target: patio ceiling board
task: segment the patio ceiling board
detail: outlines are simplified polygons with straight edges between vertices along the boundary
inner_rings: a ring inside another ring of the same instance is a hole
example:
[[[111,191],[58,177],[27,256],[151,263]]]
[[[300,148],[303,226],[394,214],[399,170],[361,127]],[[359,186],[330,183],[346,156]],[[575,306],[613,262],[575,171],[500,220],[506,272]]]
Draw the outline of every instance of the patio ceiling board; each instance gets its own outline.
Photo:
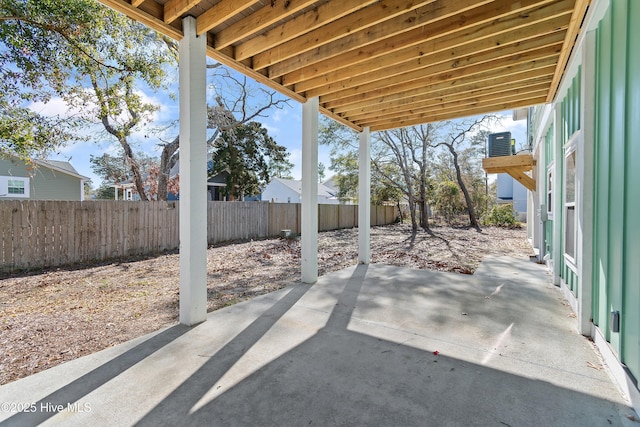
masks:
[[[498,87],[502,85],[503,77],[500,71],[491,70],[490,72],[484,73],[480,76],[473,76],[451,81],[446,81],[431,85],[423,85],[419,84],[405,91],[399,92],[394,92],[389,89],[385,90],[384,93],[378,93],[379,97],[373,98],[363,93],[357,93],[345,99],[327,102],[325,106],[333,112],[338,104],[341,108],[356,108],[368,106],[379,106],[385,101],[392,99],[404,99],[416,96],[432,94],[445,90],[449,90],[455,92],[458,90],[478,90],[483,88]],[[548,63],[538,68],[521,70],[510,75],[510,82],[528,80],[534,78],[546,77],[550,78],[555,68],[555,63]]]
[[[435,107],[443,109],[448,106],[465,106],[471,103],[478,103],[496,100],[504,100],[506,97],[519,96],[536,92],[539,96],[543,91],[545,95],[548,88],[548,81],[540,83],[518,87],[509,86],[497,88],[489,88],[474,92],[451,95],[446,98],[444,96],[431,98],[424,97],[411,103],[404,103],[401,108],[411,113],[427,111]],[[376,118],[387,118],[397,116],[398,108],[390,103],[382,109],[375,110]],[[371,111],[362,111],[362,108],[360,113],[345,114],[350,120],[356,122],[371,119]]]
[[[501,105],[513,101],[520,101],[524,99],[541,98],[546,96],[546,90],[538,90],[530,93],[505,94],[501,97],[490,100],[467,99],[459,101],[442,104],[432,105],[410,110],[404,110],[405,116],[398,116],[397,111],[387,115],[378,115],[374,118],[367,117],[365,120],[350,119],[356,123],[364,121],[375,127],[381,123],[386,123],[392,120],[399,118],[403,120],[409,120],[418,117],[422,117],[430,115],[441,115],[449,113],[454,113],[461,108],[468,109],[477,108],[481,106],[496,105]]]
[[[551,100],[556,92],[589,4],[589,0],[252,0],[99,0],[105,4],[175,39],[182,38],[182,17],[189,15],[196,17],[198,33],[207,35],[207,55],[299,102],[318,95],[321,112],[357,130],[367,126],[379,130],[527,106]]]
[[[324,45],[319,45],[309,52],[302,52],[293,59],[270,64],[269,71],[271,77],[277,77],[285,74],[290,75],[303,68],[301,72],[307,75],[318,75],[337,68],[344,68],[363,60],[384,55],[402,48],[406,48],[438,36],[447,34],[460,26],[460,17],[454,14],[467,11],[472,6],[485,4],[486,0],[474,2],[467,0],[455,0],[443,5],[438,1],[415,11],[415,16],[401,16],[363,31],[345,35],[337,42]],[[473,16],[464,15],[463,19],[465,23],[473,20]],[[493,15],[488,13],[485,19],[490,19]],[[428,33],[424,33],[427,25],[429,29]]]
[[[541,78],[535,78],[508,84],[503,86],[497,86],[479,89],[470,88],[467,86],[460,86],[446,90],[402,98],[389,97],[390,99],[386,101],[385,107],[381,109],[378,105],[362,107],[356,107],[340,113],[355,120],[362,116],[377,112],[380,116],[387,113],[387,109],[393,109],[401,106],[406,110],[415,108],[443,103],[447,101],[450,102],[481,97],[487,98],[488,94],[499,98],[503,93],[526,93],[547,88],[552,79],[549,75]]]
[[[554,46],[560,51],[564,37],[562,31],[531,39],[523,39],[511,36],[509,40],[503,40],[499,37],[473,42],[458,48],[430,53],[427,58],[420,57],[415,60],[415,55],[407,55],[387,64],[388,59],[379,62],[378,58],[327,74],[330,83],[324,82],[325,76],[311,79],[298,83],[295,87],[297,92],[307,91],[308,96],[317,93],[327,94],[348,88],[382,80],[417,70],[422,70],[425,76],[482,63],[489,64],[494,61],[503,59],[508,60],[509,57],[540,48]]]
[[[557,45],[522,53],[514,54],[507,58],[504,58],[500,61],[504,64],[501,70],[504,78],[507,79],[511,72],[519,70],[518,66],[529,67],[533,65],[532,59],[544,61],[546,59],[555,58],[560,48],[559,45]],[[418,80],[415,79],[410,83],[401,84],[402,76],[397,76],[392,79],[398,79],[398,83],[393,88],[403,88],[417,81],[425,85],[442,81],[447,81],[456,80],[468,76],[475,76],[495,69],[494,64],[482,63],[479,64],[447,72],[427,76]],[[378,113],[373,113],[370,117],[374,119]],[[447,100],[442,103],[446,104]],[[347,117],[350,121],[352,118]]]
[[[351,97],[348,102],[342,99],[340,106],[333,106],[330,101],[325,105],[330,108],[336,114],[344,114],[355,109],[371,107],[376,108],[393,101],[399,101],[421,97],[448,97],[458,94],[463,94],[474,91],[485,89],[499,88],[503,85],[520,84],[523,88],[533,79],[543,79],[550,83],[553,77],[554,64],[545,68],[526,71],[520,73],[512,74],[508,83],[505,83],[501,77],[488,78],[478,82],[474,79],[460,79],[453,85],[449,82],[443,82],[435,85],[425,86],[410,91],[390,94],[376,99],[375,103],[366,98],[364,94],[359,94]]]

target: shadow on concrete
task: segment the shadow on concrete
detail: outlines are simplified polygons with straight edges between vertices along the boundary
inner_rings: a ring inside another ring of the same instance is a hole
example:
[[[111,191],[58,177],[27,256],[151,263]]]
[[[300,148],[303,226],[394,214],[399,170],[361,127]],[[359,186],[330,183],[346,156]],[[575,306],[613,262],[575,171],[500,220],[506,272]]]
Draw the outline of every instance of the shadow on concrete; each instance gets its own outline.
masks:
[[[368,266],[359,265],[354,271],[341,292],[325,326],[308,339],[251,373],[231,387],[212,397],[206,398],[224,375],[309,288],[300,286],[239,334],[140,420],[137,425],[253,425],[268,426],[308,425],[463,426],[473,425],[518,426],[597,426],[622,425],[620,404],[522,375],[517,375],[441,353],[435,354],[436,348],[419,348],[407,344],[382,338],[374,333],[364,333],[353,330],[354,310],[367,310],[367,301],[360,301]],[[495,320],[497,330],[511,320],[508,313],[500,313]],[[480,312],[471,307],[462,322],[468,321],[468,315],[492,317],[490,310]],[[482,299],[498,286],[479,287],[477,297]],[[447,297],[455,298],[459,289],[441,288]],[[380,286],[393,286],[393,277],[386,282],[375,282]],[[376,289],[368,289],[368,293],[376,294]]]
[[[40,408],[61,405],[66,408],[70,402],[75,402],[105,384],[136,364],[144,360],[151,355],[190,330],[190,328],[182,325],[175,325],[164,330],[91,371],[36,402],[32,402],[38,410],[33,412],[19,412],[0,423],[3,426],[26,426],[37,425],[56,415],[57,411],[41,411]]]

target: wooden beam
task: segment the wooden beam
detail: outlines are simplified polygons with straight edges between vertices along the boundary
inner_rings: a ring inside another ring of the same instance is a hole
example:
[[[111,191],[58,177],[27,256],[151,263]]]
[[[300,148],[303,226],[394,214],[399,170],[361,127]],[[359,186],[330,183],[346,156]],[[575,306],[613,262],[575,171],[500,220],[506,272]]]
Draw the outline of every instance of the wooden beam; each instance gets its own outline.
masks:
[[[549,88],[549,83],[544,83],[517,90],[510,89],[490,88],[496,91],[489,95],[472,97],[465,95],[435,99],[409,105],[395,106],[385,106],[377,111],[373,111],[357,114],[342,114],[342,116],[355,123],[364,122],[368,122],[374,118],[378,120],[399,115],[402,111],[413,113],[439,112],[452,109],[472,106],[490,102],[513,100],[531,97],[546,96]]]
[[[203,13],[197,17],[197,34],[200,35],[221,24],[235,15],[259,2],[259,0],[223,0],[208,9]]]
[[[134,20],[146,25],[151,28],[176,40],[182,39],[182,31],[165,23],[163,20],[151,15],[123,0],[100,0],[101,3],[119,12],[124,14]]]
[[[519,167],[524,171],[530,171],[536,164],[536,162],[531,154],[522,154],[520,155],[516,155],[493,157],[487,157],[482,159],[483,168],[489,173],[497,173],[489,171],[496,168],[501,169],[512,167]]]
[[[374,93],[378,96],[385,94],[418,89],[427,85],[456,80],[462,78],[481,75],[493,71],[507,81],[510,74],[530,69],[540,68],[557,63],[557,51],[553,48],[544,48],[539,50],[533,51],[518,55],[503,63],[489,64],[481,64],[434,75],[424,76],[421,69],[402,74],[388,79],[346,88],[332,93],[325,94],[316,89],[306,92],[307,97],[318,95],[323,95],[321,100],[323,104],[330,100],[338,100],[361,93],[370,94]]]
[[[533,192],[536,191],[536,182],[534,179],[527,175],[521,170],[517,168],[506,168],[506,172],[529,190]]]
[[[377,126],[383,123],[387,123],[401,120],[405,121],[417,119],[423,120],[428,119],[433,116],[438,116],[448,114],[459,114],[462,118],[471,114],[464,113],[467,111],[476,111],[480,110],[480,114],[486,114],[511,108],[512,103],[519,103],[524,102],[528,105],[534,105],[545,101],[546,91],[539,93],[534,93],[527,96],[506,97],[503,99],[497,99],[480,102],[471,103],[467,105],[463,103],[451,106],[447,105],[432,107],[422,110],[415,111],[413,110],[407,111],[399,110],[397,114],[385,117],[381,117],[373,116],[367,119],[355,121],[356,124],[363,127],[370,126]]]
[[[444,64],[448,67],[453,68],[467,65],[479,61],[478,55],[492,52],[492,58],[497,58],[517,52],[563,42],[564,38],[564,32],[560,31],[545,32],[549,25],[545,23],[520,27],[519,29],[509,29],[492,34],[488,37],[475,39],[465,44],[455,47],[451,47],[451,41],[447,36],[439,38],[407,48],[399,49],[383,57],[376,57],[357,63],[345,68],[340,67],[333,71],[314,77],[304,79],[304,75],[297,72],[283,76],[283,84],[288,86],[297,83],[296,89],[301,91],[323,86],[328,82],[335,83],[345,80],[352,79],[365,75],[373,75],[377,78],[382,73],[386,77],[401,73],[400,66],[405,69],[425,67],[437,64]]]
[[[257,11],[224,29],[215,34],[214,43],[214,47],[218,49],[226,47],[253,34],[257,33],[274,24],[314,4],[317,0],[289,0],[287,1],[278,1],[267,4]]]
[[[405,48],[454,33],[450,47],[460,45],[514,27],[521,27],[521,21],[531,22],[530,14],[534,16],[534,20],[549,19],[559,13],[566,14],[570,13],[573,0],[564,0],[540,6],[540,0],[524,0],[517,3],[517,7],[508,2],[494,2],[457,14],[448,15],[441,19],[439,14],[425,13],[429,6],[424,6],[425,12],[409,22],[404,21],[399,17],[367,30],[347,35],[338,41],[321,46],[311,51],[298,54],[293,58],[276,63],[261,62],[262,55],[257,55],[254,59],[254,67],[259,69],[269,64],[269,76],[273,78],[291,73],[296,70],[316,64],[312,73],[305,75],[321,75],[332,71],[338,67],[346,67],[370,58],[386,55],[401,48]],[[467,7],[468,2],[456,3],[451,4],[446,11],[455,12]]]
[[[516,108],[526,107],[539,104],[544,102],[545,98],[539,98],[537,99],[527,99],[512,103],[500,105],[483,106],[467,110],[437,115],[400,118],[382,123],[375,126],[371,126],[371,131],[378,131],[411,126],[421,124],[436,122],[455,118],[466,117],[481,114],[486,114]]]
[[[585,15],[591,1],[592,0],[575,0],[575,4],[573,9],[573,13],[570,21],[563,48],[559,57],[558,64],[547,100],[547,102],[552,102],[556,95],[560,84],[561,79],[564,74],[569,58],[581,29],[581,26]]]
[[[372,93],[359,93],[348,97],[326,102],[321,101],[326,108],[336,112],[348,109],[379,105],[380,103],[390,99],[406,99],[414,96],[425,95],[443,90],[454,90],[459,87],[463,91],[477,90],[490,87],[500,86],[504,82],[502,70],[493,70],[477,76],[470,76],[453,81],[446,81],[416,86],[403,91],[396,91],[391,88],[380,89]],[[538,78],[551,78],[555,67],[555,62],[549,60],[548,64],[532,69],[510,70],[514,72],[509,76],[509,81],[514,82]]]
[[[326,3],[311,11],[307,12],[268,31],[243,43],[236,48],[235,55],[235,60],[241,60],[249,58],[261,52],[274,48],[305,33],[321,27],[333,21],[370,5],[376,2],[376,0],[343,0],[339,2],[332,2]]]
[[[436,6],[435,0],[411,1],[403,0],[383,0],[368,7],[330,22],[323,26],[284,43],[276,48],[254,55],[254,67],[259,70],[281,61],[295,57],[304,52],[315,51],[321,46],[342,39],[345,35],[357,33],[367,33],[371,39],[374,32],[390,36],[401,32],[405,32],[417,25],[414,21],[420,21],[416,17],[425,16],[424,10],[429,10],[435,15],[440,15],[441,9]],[[453,0],[459,3],[463,0]]]
[[[339,109],[332,109],[335,113],[344,115],[346,117],[356,117],[374,113],[375,114],[384,114],[385,109],[403,108],[408,109],[425,105],[440,103],[447,101],[455,101],[477,97],[498,96],[503,93],[523,94],[543,89],[548,90],[552,75],[520,81],[512,82],[503,85],[486,87],[478,89],[475,85],[464,85],[438,91],[418,94],[405,98],[396,97],[382,98],[377,104]]]
[[[323,95],[353,87],[359,87],[377,81],[386,81],[405,74],[419,71],[423,77],[445,73],[454,70],[461,70],[472,67],[479,72],[490,69],[501,63],[510,63],[514,64],[527,61],[533,58],[547,56],[547,53],[559,53],[562,47],[561,40],[564,36],[560,31],[554,35],[503,45],[490,50],[481,51],[475,54],[473,50],[461,50],[468,55],[460,57],[455,55],[456,50],[443,52],[430,56],[376,70],[375,69],[370,73],[339,80],[337,76],[329,76],[332,82],[319,87],[308,87],[315,85],[318,79],[314,79],[313,84],[309,85],[306,81],[295,85],[296,92],[318,93]],[[538,51],[539,56],[528,56]]]
[[[169,24],[179,18],[185,13],[189,10],[198,5],[202,0],[169,0],[164,5],[164,22]]]
[[[133,7],[137,7],[141,5],[146,0],[132,0],[131,3],[131,4]]]
[[[504,79],[499,72],[491,72],[483,75],[481,79],[477,81],[473,76],[457,80],[453,84],[447,81],[424,86],[407,91],[391,93],[376,97],[365,94],[361,94],[345,99],[323,103],[325,107],[339,114],[358,108],[375,107],[391,101],[405,101],[415,97],[436,97],[440,94],[448,97],[452,92],[467,93],[488,88],[496,88],[504,83]],[[555,68],[555,64],[550,64],[545,67],[532,70],[527,70],[509,75],[509,82],[515,84],[520,83],[525,84],[532,79],[541,79],[550,82]]]

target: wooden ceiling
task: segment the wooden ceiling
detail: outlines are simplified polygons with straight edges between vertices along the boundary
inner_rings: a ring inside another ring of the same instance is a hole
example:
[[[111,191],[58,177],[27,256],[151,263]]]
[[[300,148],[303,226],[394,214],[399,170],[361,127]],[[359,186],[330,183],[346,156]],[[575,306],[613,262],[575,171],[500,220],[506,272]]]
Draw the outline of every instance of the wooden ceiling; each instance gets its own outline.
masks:
[[[182,37],[182,17],[189,15],[196,17],[198,34],[207,34],[209,56],[298,101],[317,96],[323,113],[356,129],[368,126],[374,131],[528,106],[551,101],[556,93],[590,0],[319,0],[99,0],[105,4],[177,40]]]

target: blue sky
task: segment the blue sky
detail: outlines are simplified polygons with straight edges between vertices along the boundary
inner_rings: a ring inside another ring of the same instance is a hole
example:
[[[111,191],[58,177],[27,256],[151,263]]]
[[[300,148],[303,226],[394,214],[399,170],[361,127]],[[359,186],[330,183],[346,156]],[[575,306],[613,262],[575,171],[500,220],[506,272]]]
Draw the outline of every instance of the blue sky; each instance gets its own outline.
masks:
[[[160,150],[157,145],[160,140],[170,141],[177,135],[178,101],[169,96],[170,92],[177,93],[177,84],[173,83],[168,92],[153,92],[141,88],[140,94],[148,101],[160,106],[159,110],[153,114],[151,126],[137,130],[131,139],[135,151],[141,151],[159,158]],[[258,119],[280,145],[286,146],[290,154],[290,161],[295,165],[291,173],[296,180],[301,178],[301,160],[302,106],[297,101],[289,100],[289,104],[280,109],[271,109],[267,115]],[[70,161],[80,174],[90,177],[94,188],[99,186],[100,180],[91,170],[89,160],[91,155],[100,155],[105,152],[116,153],[118,145],[114,138],[106,134],[100,124],[85,130],[90,140],[67,145],[49,156],[50,159]],[[510,131],[518,146],[523,145],[526,139],[526,120],[515,122],[511,120],[511,110],[499,114],[504,116],[500,123],[493,124],[490,130],[494,132]],[[34,104],[29,107],[36,111],[47,115],[66,114],[69,110],[61,99],[54,99],[47,104]],[[327,179],[331,176],[329,153],[329,147],[320,145],[319,150],[319,161],[325,164]],[[208,98],[213,99],[215,92],[212,88],[208,90]],[[257,83],[251,81],[252,86],[257,88]]]

